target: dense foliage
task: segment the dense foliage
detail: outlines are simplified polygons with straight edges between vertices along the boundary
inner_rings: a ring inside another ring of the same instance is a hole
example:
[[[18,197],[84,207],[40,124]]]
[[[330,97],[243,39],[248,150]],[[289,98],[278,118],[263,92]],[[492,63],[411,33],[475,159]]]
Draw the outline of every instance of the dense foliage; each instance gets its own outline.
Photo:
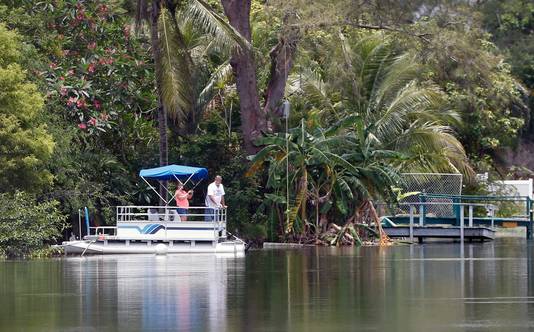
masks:
[[[52,182],[52,175],[43,165],[50,157],[54,147],[54,143],[44,124],[39,119],[39,113],[43,107],[43,99],[36,86],[27,80],[25,71],[21,66],[21,46],[19,36],[14,32],[7,30],[4,24],[0,24],[0,77],[0,192],[8,192],[18,189],[36,192]]]
[[[34,197],[22,192],[16,192],[13,194],[0,194],[0,254],[12,257],[18,257],[28,255],[34,251],[39,249],[43,249],[46,244],[61,236],[63,230],[67,225],[65,221],[65,217],[59,209],[59,202],[55,201],[41,202],[37,202]]]
[[[130,172],[135,172],[143,161],[156,160],[155,150],[147,144],[156,139],[151,111],[154,107],[154,100],[152,80],[154,76],[147,51],[143,49],[139,38],[131,38],[131,20],[121,15],[123,11],[119,7],[96,1],[52,1],[36,3],[25,1],[14,7],[0,7],[0,14],[9,25],[23,34],[22,38],[32,57],[32,62],[26,60],[35,81],[46,96],[45,112],[41,115],[56,143],[54,154],[46,166],[54,175],[53,186],[40,194],[61,201],[65,212],[73,217],[79,207],[90,206],[101,220],[112,215],[111,205],[129,200],[126,193],[139,190]]]
[[[519,135],[530,116],[526,102],[526,91],[519,81],[511,75],[511,68],[489,39],[489,35],[480,29],[469,29],[466,22],[461,21],[444,28],[437,23],[430,22],[422,25],[422,30],[434,32],[427,43],[419,41],[415,47],[421,60],[429,67],[428,76],[446,92],[449,105],[460,114],[466,125],[458,127],[460,137],[472,160],[476,162],[496,156],[502,148],[513,147],[517,144]]]
[[[329,222],[359,218],[359,206],[368,204],[369,200],[395,201],[396,194],[392,190],[401,180],[400,173],[408,171],[461,172],[470,177],[472,172],[461,144],[454,136],[452,128],[448,125],[458,123],[458,114],[446,108],[444,94],[432,81],[418,79],[421,68],[412,54],[395,52],[390,41],[382,39],[380,35],[363,37],[353,36],[350,40],[341,33],[338,40],[326,41],[320,46],[330,50],[331,57],[323,64],[312,68],[292,77],[293,96],[291,100],[295,106],[295,117],[305,116],[298,126],[290,131],[288,147],[282,135],[259,141],[267,146],[256,155],[253,169],[257,169],[265,160],[270,162],[268,187],[275,189],[273,194],[268,194],[275,208],[286,201],[286,180],[290,181],[291,211],[287,212],[285,233],[292,233],[296,220],[300,226],[299,233],[305,232],[306,228],[312,227],[315,233],[323,232]],[[315,209],[313,218],[309,218],[306,212],[309,206]],[[315,54],[311,53],[308,61],[313,62]],[[289,173],[284,169],[289,162]],[[291,178],[286,179],[286,172]]]
[[[199,165],[209,168],[210,175],[221,174],[226,188],[231,232],[249,239],[299,240],[308,235],[332,244],[341,243],[341,232],[358,242],[363,227],[372,221],[373,202],[380,200],[395,201],[402,171],[461,172],[470,180],[476,171],[505,174],[530,163],[528,152],[507,161],[503,152],[519,154],[532,144],[530,134],[534,64],[533,51],[533,6],[528,0],[438,3],[418,0],[398,2],[348,0],[276,1],[73,0],[0,0],[0,191],[9,194],[21,223],[3,229],[0,237],[28,224],[31,218],[52,225],[52,230],[34,229],[39,240],[19,252],[25,253],[57,235],[62,226],[59,213],[67,217],[75,234],[78,209],[87,205],[96,224],[113,224],[116,204],[158,204],[158,200],[137,177],[138,169],[168,163]],[[22,191],[35,195],[28,199],[41,207],[32,212],[21,205]],[[194,204],[203,204],[206,182],[195,189]],[[346,227],[329,233],[335,223]],[[287,124],[283,113],[291,109]],[[49,210],[51,220],[42,216]]]

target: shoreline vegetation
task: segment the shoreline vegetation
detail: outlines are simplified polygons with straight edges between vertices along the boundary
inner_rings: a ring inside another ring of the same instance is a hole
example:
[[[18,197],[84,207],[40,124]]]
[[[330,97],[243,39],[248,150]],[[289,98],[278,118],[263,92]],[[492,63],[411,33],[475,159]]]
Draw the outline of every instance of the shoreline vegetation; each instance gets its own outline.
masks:
[[[375,207],[380,202],[393,206],[411,194],[404,190],[402,173],[462,173],[465,194],[488,194],[488,183],[477,182],[475,174],[488,173],[490,180],[532,178],[534,82],[534,9],[532,3],[523,0],[445,3],[421,2],[391,3],[313,0],[304,4],[298,1],[200,0],[177,1],[149,0],[0,0],[0,257],[33,257],[47,254],[49,246],[78,233],[78,209],[88,207],[93,225],[113,225],[116,205],[159,205],[159,200],[137,176],[139,169],[169,164],[204,166],[211,174],[222,174],[228,207],[228,229],[254,246],[269,242],[339,245],[391,244],[381,229]],[[195,189],[192,205],[203,205],[206,182]],[[174,190],[172,183],[160,183],[160,192]]]

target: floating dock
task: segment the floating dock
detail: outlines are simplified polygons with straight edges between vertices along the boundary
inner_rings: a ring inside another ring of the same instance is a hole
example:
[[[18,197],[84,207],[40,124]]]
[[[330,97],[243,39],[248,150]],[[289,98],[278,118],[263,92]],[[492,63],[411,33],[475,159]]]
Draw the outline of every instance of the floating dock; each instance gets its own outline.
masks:
[[[462,239],[462,229],[459,227],[445,225],[441,226],[437,225],[421,226],[416,226],[414,225],[412,229],[412,238],[418,238],[419,242],[421,242],[427,238],[439,238]],[[495,230],[487,227],[463,227],[463,238],[469,240],[491,240],[495,239]],[[410,226],[403,226],[389,227],[384,227],[383,229],[389,237],[396,238],[410,238]]]

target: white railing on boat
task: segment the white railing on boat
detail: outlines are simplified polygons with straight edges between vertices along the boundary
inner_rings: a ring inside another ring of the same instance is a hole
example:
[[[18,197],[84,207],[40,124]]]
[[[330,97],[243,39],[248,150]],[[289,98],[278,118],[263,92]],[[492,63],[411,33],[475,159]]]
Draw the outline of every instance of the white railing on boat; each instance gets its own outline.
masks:
[[[186,209],[173,206],[117,206],[116,213],[116,218],[117,222],[133,222],[138,221],[142,222],[149,221],[158,222],[156,221],[173,222],[206,221],[208,221],[226,224],[226,208],[190,207]]]
[[[118,206],[116,209],[116,226],[106,226],[90,227],[90,236],[100,236],[108,238],[124,238],[154,240],[182,239],[187,240],[214,241],[221,237],[226,238],[226,208],[191,207],[184,209],[174,206]]]

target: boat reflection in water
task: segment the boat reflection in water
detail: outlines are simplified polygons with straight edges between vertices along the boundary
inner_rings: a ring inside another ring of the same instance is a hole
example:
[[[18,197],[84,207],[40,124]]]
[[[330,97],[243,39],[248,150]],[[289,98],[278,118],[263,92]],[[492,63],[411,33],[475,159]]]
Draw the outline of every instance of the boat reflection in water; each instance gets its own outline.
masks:
[[[226,325],[227,311],[227,293],[229,270],[232,276],[240,275],[236,270],[244,271],[244,258],[231,255],[179,255],[157,256],[122,256],[92,257],[78,261],[69,260],[68,264],[79,264],[76,268],[72,266],[65,268],[66,273],[78,273],[80,284],[79,292],[82,296],[78,313],[71,312],[70,315],[79,316],[79,326],[86,326],[126,330],[130,329],[171,330],[217,330]]]

